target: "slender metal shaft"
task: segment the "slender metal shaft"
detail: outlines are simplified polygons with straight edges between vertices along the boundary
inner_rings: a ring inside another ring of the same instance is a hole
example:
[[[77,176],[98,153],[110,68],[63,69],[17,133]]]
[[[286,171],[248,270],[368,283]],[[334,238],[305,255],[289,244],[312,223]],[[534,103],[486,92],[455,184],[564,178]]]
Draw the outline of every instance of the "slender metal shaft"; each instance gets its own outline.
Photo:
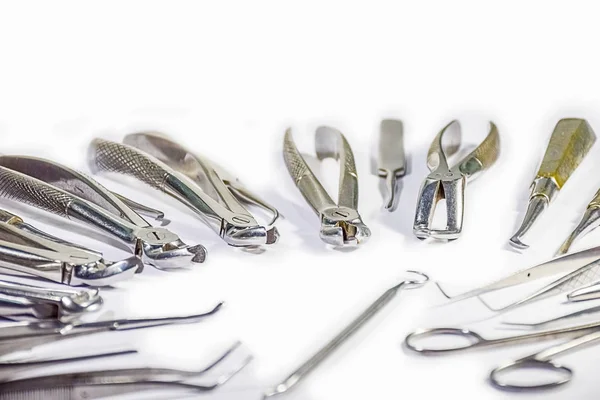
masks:
[[[331,354],[366,323],[381,309],[391,301],[400,290],[406,287],[408,288],[419,287],[426,282],[428,278],[422,274],[426,278],[423,282],[409,281],[404,281],[386,291],[373,303],[335,337],[279,384],[266,391],[263,398],[269,398],[286,392],[296,385],[306,376],[316,368]]]

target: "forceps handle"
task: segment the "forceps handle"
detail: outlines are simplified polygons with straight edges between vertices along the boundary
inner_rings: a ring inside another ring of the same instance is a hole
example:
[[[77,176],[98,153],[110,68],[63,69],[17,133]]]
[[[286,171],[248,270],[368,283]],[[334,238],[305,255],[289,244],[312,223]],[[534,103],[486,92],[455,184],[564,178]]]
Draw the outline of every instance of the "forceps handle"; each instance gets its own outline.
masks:
[[[135,242],[136,238],[134,234],[136,226],[97,206],[40,180],[10,169],[0,166],[0,197],[21,202],[52,213],[68,219],[74,219],[92,225],[109,234],[117,237],[126,243],[130,244]]]
[[[317,214],[320,214],[322,210],[329,208],[335,208],[337,206],[318,180],[300,153],[295,144],[292,136],[291,129],[287,128],[284,138],[283,155],[286,166],[291,177],[305,199]]]

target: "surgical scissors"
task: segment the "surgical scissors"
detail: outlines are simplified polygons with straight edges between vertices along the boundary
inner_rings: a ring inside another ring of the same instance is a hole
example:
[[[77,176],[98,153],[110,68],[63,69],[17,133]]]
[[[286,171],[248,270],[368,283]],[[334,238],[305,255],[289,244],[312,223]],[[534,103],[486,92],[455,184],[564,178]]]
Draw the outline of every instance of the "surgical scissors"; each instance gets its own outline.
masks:
[[[550,340],[566,336],[574,336],[587,334],[587,333],[600,330],[600,321],[590,323],[576,326],[506,337],[495,339],[486,339],[479,334],[471,330],[464,328],[443,328],[421,329],[409,334],[405,339],[404,343],[409,350],[426,355],[449,353],[488,347],[515,344],[532,341],[543,340]],[[434,346],[428,347],[426,343],[420,346],[418,342],[423,341],[439,339],[443,337],[454,337],[466,342],[466,344],[459,344],[455,346],[439,347]]]
[[[595,331],[520,359],[516,360],[500,366],[491,371],[490,376],[490,380],[495,387],[506,390],[529,391],[534,390],[551,389],[562,385],[569,382],[572,378],[573,372],[569,367],[563,366],[554,362],[553,358],[561,354],[574,351],[579,348],[590,345],[594,342],[600,340],[600,330]],[[555,381],[549,380],[543,383],[537,384],[528,384],[512,383],[501,378],[503,374],[527,369],[528,370],[535,369],[542,371],[549,371],[557,373],[559,378]]]

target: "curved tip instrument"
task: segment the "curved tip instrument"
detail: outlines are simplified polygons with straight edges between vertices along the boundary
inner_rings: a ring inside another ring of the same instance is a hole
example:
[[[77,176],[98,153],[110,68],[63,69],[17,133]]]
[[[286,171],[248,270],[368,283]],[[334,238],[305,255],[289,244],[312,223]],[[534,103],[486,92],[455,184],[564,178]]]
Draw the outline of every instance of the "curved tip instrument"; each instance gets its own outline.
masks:
[[[535,222],[549,206],[592,147],[596,140],[596,136],[586,119],[567,118],[559,121],[555,127],[551,137],[542,162],[535,178],[531,186],[531,191],[527,210],[523,220],[517,231],[509,241],[512,246],[518,249],[525,249],[530,247],[521,240],[528,233]],[[562,247],[558,254],[566,252],[575,237],[571,237]]]

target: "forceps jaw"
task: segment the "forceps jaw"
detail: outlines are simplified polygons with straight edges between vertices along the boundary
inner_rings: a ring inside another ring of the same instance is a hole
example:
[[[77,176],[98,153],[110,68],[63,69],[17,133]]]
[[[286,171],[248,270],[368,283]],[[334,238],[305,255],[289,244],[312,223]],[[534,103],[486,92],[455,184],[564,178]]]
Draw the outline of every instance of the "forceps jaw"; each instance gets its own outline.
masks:
[[[544,361],[533,358],[527,358],[515,361],[496,368],[490,372],[489,379],[493,386],[499,389],[511,391],[525,391],[551,389],[566,384],[571,380],[573,373],[570,368],[560,365],[550,361]],[[557,375],[557,380],[545,383],[528,385],[524,384],[512,383],[508,380],[503,380],[502,375],[521,370],[536,370],[550,372]]]
[[[274,244],[279,240],[279,233],[276,227],[272,225],[268,230],[265,226],[256,225],[244,226],[239,223],[237,224],[231,224],[223,221],[224,226],[221,229],[221,236],[228,245],[235,247],[249,247]]]
[[[168,230],[158,227],[150,227],[146,228],[141,228],[136,232],[138,239],[135,246],[135,254],[146,262],[161,270],[180,268],[187,266],[191,263],[201,263],[205,260],[207,251],[203,245],[190,246],[186,244],[176,235]]]
[[[415,236],[422,240],[429,238],[444,240],[454,240],[458,238],[462,231],[462,227],[464,208],[464,192],[466,179],[462,174],[450,169],[447,173],[435,172],[429,175],[423,184],[419,198],[413,229]],[[432,226],[434,216],[438,203],[442,199],[446,200],[447,217],[445,229],[433,229]]]
[[[139,258],[134,256],[117,262],[92,263],[85,265],[65,265],[63,269],[62,283],[74,286],[84,285],[97,286],[110,286],[116,282],[134,275],[143,268],[143,263]]]
[[[370,238],[371,233],[369,228],[363,223],[361,218],[356,210],[346,207],[335,207],[326,209],[321,211],[321,228],[319,233],[321,240],[328,244],[339,247],[344,246],[352,246],[364,243]]]

